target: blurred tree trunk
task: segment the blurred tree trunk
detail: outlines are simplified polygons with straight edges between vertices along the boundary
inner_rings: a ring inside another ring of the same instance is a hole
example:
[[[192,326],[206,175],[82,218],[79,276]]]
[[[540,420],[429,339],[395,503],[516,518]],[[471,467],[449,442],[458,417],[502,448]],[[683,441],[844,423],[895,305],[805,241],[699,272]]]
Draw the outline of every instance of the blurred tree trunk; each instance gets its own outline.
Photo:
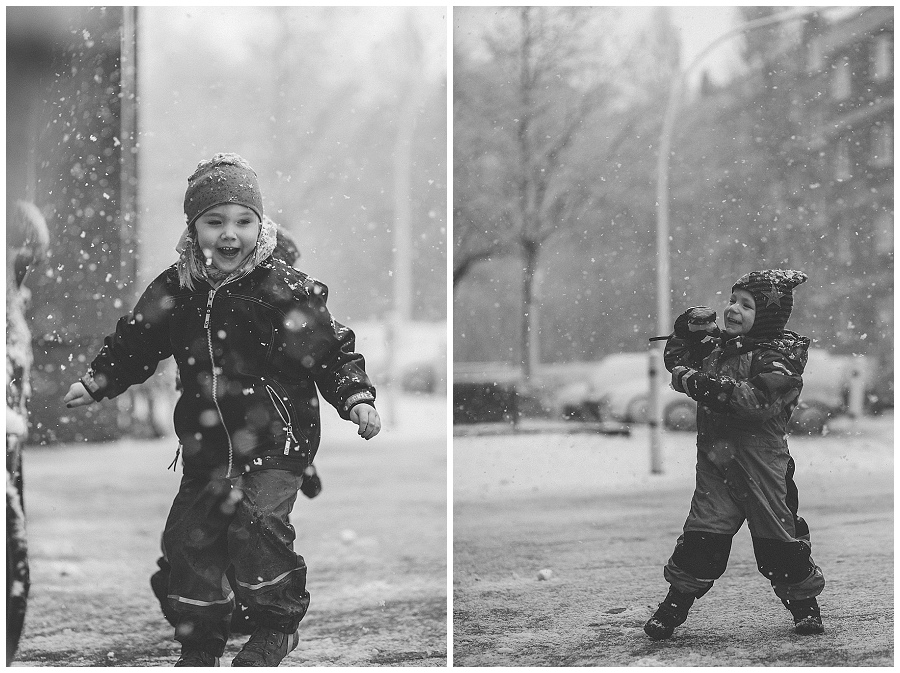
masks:
[[[512,177],[515,195],[511,202],[512,220],[516,225],[516,238],[523,262],[522,283],[521,344],[520,356],[524,381],[529,384],[538,364],[536,356],[539,349],[533,342],[538,336],[533,318],[534,282],[542,244],[566,222],[567,218],[580,203],[578,194],[564,189],[553,191],[554,181],[560,175],[565,154],[590,114],[603,103],[599,94],[605,88],[602,80],[581,90],[572,88],[565,80],[572,74],[565,71],[574,64],[567,62],[573,55],[566,50],[558,51],[559,28],[541,8],[523,7],[518,9],[519,31],[515,52],[510,53],[518,69],[514,95],[516,167]],[[558,110],[556,96],[569,103],[568,109]],[[562,87],[554,86],[554,80],[564,80]],[[578,47],[573,42],[567,48]]]
[[[454,129],[454,291],[477,262],[517,253],[521,259],[519,331],[517,355],[525,383],[530,382],[539,359],[538,329],[534,285],[544,245],[557,233],[599,218],[594,213],[603,201],[604,186],[592,183],[586,165],[604,164],[614,155],[635,124],[633,92],[640,89],[618,64],[632,55],[614,47],[605,23],[612,15],[609,8],[505,7],[482,40],[490,59],[481,62],[460,49],[455,50]]]
[[[394,310],[399,321],[403,323],[412,319],[412,201],[413,141],[421,108],[428,93],[423,70],[423,52],[422,39],[416,27],[413,11],[410,7],[406,14],[402,35],[404,61],[407,65],[402,102],[400,106],[394,154],[394,269]]]
[[[402,62],[406,65],[403,81],[394,148],[393,167],[393,203],[394,209],[393,244],[394,252],[392,269],[393,275],[393,299],[391,315],[391,325],[388,331],[388,351],[389,393],[400,390],[402,384],[400,368],[400,335],[406,330],[413,317],[413,287],[412,270],[413,266],[412,221],[413,143],[420,111],[428,92],[424,76],[422,39],[416,26],[412,8],[407,8],[401,35]],[[388,405],[392,416],[389,420],[396,426],[400,420],[393,405]]]

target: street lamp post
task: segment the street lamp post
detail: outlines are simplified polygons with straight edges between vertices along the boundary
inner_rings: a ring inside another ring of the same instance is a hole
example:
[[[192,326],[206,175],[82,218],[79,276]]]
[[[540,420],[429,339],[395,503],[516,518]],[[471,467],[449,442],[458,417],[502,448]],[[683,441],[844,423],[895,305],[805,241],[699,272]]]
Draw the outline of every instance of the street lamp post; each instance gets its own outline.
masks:
[[[657,164],[657,189],[656,193],[657,213],[657,328],[659,335],[669,333],[671,328],[670,301],[669,224],[669,160],[671,149],[672,133],[679,102],[689,73],[707,54],[724,41],[736,35],[766,26],[804,18],[810,14],[822,11],[825,7],[811,9],[787,11],[743,23],[724,33],[710,43],[679,73],[670,90],[660,136]],[[653,342],[649,350],[649,373],[650,385],[648,410],[650,430],[651,472],[657,475],[663,473],[662,446],[662,415],[659,379],[664,341]]]

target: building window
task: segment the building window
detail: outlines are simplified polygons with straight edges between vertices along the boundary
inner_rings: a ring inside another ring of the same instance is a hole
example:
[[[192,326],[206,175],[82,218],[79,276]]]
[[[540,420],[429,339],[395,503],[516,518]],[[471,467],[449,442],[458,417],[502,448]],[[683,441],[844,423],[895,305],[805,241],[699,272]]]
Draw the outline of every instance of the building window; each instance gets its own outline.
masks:
[[[813,213],[810,222],[814,229],[825,229],[829,227],[829,212],[828,204],[820,189],[818,192],[814,192],[811,203]]]
[[[872,46],[872,80],[880,82],[888,79],[892,76],[893,56],[893,38],[892,34],[881,34],[875,41]]]
[[[832,78],[832,87],[831,91],[833,99],[841,101],[849,98],[852,94],[852,74],[850,64],[850,60],[848,56],[844,56],[835,63]]]
[[[808,72],[813,73],[818,72],[822,67],[823,56],[821,42],[821,38],[814,38],[809,42],[807,54],[807,68]]]
[[[854,257],[853,256],[853,247],[850,239],[851,233],[846,229],[838,229],[836,233],[837,239],[837,247],[836,256],[838,261],[848,266],[852,265]]]
[[[809,116],[809,127],[807,131],[811,146],[816,147],[823,145],[826,139],[825,128],[826,119],[824,110],[820,107],[813,109]]]
[[[829,223],[827,212],[825,210],[821,210],[816,212],[812,221],[815,228],[819,229],[823,229],[827,227]]]
[[[840,139],[835,146],[834,165],[834,172],[836,181],[844,181],[850,179],[852,176],[851,162],[850,143],[848,139]]]
[[[876,252],[880,255],[888,255],[893,253],[893,231],[894,229],[892,212],[882,212],[877,217],[875,223],[875,246]]]
[[[885,121],[874,125],[871,129],[871,147],[870,164],[877,167],[888,167],[892,165],[893,151],[893,126],[891,121]]]
[[[793,97],[791,101],[788,113],[790,121],[796,124],[802,124],[805,120],[807,116],[803,101],[799,98]]]

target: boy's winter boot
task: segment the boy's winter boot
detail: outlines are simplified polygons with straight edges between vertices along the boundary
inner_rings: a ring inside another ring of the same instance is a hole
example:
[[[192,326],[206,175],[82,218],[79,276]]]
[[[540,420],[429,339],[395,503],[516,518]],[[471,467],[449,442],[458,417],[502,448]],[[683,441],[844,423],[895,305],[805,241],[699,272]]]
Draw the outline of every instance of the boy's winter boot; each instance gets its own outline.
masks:
[[[181,655],[174,667],[219,667],[220,665],[218,657],[198,647],[190,645],[183,645]]]
[[[256,629],[247,642],[231,663],[232,667],[246,667],[250,666],[265,667],[271,667],[278,666],[287,655],[297,647],[299,640],[299,631],[288,634],[266,627],[261,626]]]
[[[664,600],[653,615],[644,626],[645,633],[653,640],[661,640],[669,638],[673,633],[675,628],[685,622],[690,608],[694,604],[695,596],[683,593],[670,586],[669,592]]]
[[[815,597],[801,600],[786,600],[782,599],[782,603],[788,608],[793,617],[795,625],[795,632],[801,635],[814,635],[824,633],[824,626],[821,618],[819,606]]]

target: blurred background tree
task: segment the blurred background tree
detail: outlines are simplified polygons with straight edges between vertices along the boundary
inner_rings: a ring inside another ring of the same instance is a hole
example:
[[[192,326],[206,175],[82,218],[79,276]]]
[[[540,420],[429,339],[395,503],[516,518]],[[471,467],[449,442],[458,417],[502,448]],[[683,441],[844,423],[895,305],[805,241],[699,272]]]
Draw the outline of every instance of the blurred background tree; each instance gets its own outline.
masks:
[[[479,340],[478,331],[491,331],[468,301],[477,301],[479,278],[462,285],[477,261],[514,254],[521,262],[519,270],[508,260],[499,263],[506,272],[520,274],[517,292],[490,292],[491,301],[519,304],[517,348],[506,338],[500,345],[503,359],[520,361],[526,380],[541,357],[541,334],[546,323],[538,312],[548,304],[534,294],[543,292],[544,272],[552,263],[541,263],[541,251],[569,229],[596,228],[599,213],[608,208],[606,187],[593,182],[598,165],[608,166],[637,121],[634,111],[648,93],[634,84],[647,55],[634,43],[626,50],[613,29],[616,9],[521,7],[464,15],[463,25],[479,25],[479,17],[492,17],[483,33],[474,35],[458,30],[466,49],[456,48],[455,78],[454,201],[454,286],[456,294],[455,332],[463,350]]]

